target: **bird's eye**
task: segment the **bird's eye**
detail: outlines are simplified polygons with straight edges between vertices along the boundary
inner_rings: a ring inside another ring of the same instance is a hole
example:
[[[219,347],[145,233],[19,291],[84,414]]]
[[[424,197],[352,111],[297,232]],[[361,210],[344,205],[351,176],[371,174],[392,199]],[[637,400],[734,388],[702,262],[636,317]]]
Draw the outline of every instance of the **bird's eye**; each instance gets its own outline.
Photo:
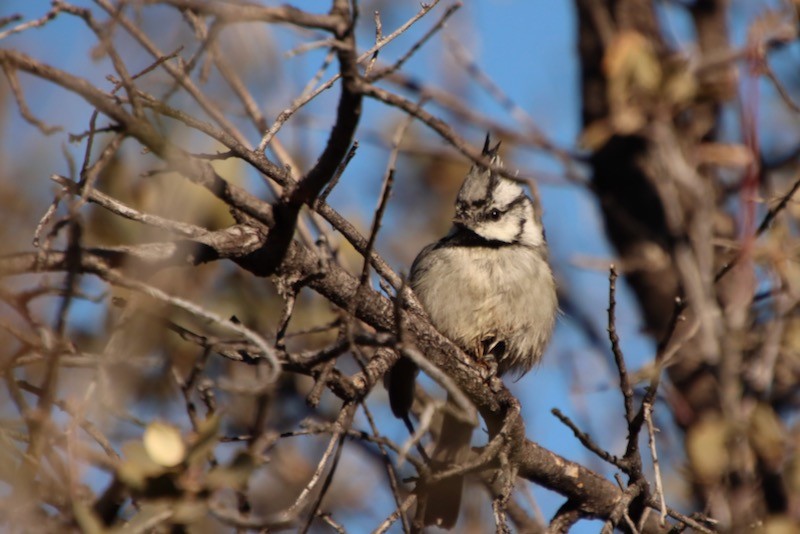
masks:
[[[489,214],[490,219],[495,221],[499,220],[501,216],[501,212],[497,209],[495,208],[490,211]]]

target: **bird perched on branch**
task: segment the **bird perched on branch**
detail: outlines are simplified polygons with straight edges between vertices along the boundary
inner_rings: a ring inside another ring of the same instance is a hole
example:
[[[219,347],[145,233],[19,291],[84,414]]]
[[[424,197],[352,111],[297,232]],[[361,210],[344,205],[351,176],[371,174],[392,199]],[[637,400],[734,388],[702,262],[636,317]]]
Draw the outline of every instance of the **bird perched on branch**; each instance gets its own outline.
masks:
[[[539,210],[519,183],[492,170],[501,164],[498,152],[500,143],[491,148],[488,133],[482,153],[491,161],[491,168],[475,164],[469,171],[457,197],[452,229],[445,237],[423,249],[413,263],[409,283],[435,326],[475,360],[477,364],[497,369],[497,374],[511,373],[522,375],[539,362],[552,333],[557,312],[556,286],[548,260],[548,252]],[[424,506],[423,523],[451,529],[457,521],[463,486],[463,475],[456,475],[419,489],[418,506]],[[431,457],[432,472],[464,464],[469,456],[472,427],[445,410],[440,436]],[[401,358],[390,372],[387,383],[393,414],[407,420],[413,400],[416,365],[408,358]]]

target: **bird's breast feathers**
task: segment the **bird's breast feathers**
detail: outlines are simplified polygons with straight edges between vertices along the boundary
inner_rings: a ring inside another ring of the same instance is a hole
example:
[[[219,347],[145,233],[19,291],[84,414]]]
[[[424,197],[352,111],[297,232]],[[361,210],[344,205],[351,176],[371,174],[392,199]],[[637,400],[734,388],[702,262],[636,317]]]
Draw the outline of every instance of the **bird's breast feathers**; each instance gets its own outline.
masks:
[[[506,342],[508,362],[502,367],[526,370],[537,362],[552,330],[555,315],[556,299],[550,268],[540,251],[528,247],[510,246],[487,251],[477,247],[444,247],[426,250],[418,259],[412,272],[412,286],[436,327],[467,351],[486,338],[493,338]]]

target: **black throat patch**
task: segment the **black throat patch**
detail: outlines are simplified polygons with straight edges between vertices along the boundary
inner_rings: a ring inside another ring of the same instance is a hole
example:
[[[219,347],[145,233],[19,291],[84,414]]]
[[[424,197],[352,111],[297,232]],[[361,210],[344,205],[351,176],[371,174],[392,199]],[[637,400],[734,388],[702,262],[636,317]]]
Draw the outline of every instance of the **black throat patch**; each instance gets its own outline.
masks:
[[[491,248],[495,249],[503,247],[510,246],[516,244],[497,240],[490,240],[482,237],[464,226],[457,224],[453,233],[444,239],[440,240],[435,247],[437,249],[445,247],[464,247]]]

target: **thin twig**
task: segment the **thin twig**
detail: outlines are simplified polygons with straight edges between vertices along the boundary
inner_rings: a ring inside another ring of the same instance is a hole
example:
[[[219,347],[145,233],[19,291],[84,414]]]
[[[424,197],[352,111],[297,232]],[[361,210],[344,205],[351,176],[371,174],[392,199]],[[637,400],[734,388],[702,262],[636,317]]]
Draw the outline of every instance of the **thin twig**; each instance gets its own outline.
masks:
[[[405,133],[413,120],[413,117],[407,116],[396,129],[392,142],[392,147],[387,164],[387,168],[384,177],[381,192],[366,247],[363,253],[364,260],[361,274],[359,280],[359,288],[357,291],[357,295],[361,292],[368,282],[369,276],[370,259],[377,237],[385,210],[388,204],[388,200],[391,193],[394,180],[395,169],[401,143]],[[357,306],[358,301],[357,297],[351,306]]]
[[[383,30],[382,21],[380,16],[380,12],[376,10],[374,13],[375,31],[375,42],[376,44],[380,43],[383,39]],[[364,76],[369,76],[377,60],[379,55],[380,49],[377,49],[372,55],[364,70]]]
[[[0,28],[19,21],[23,19],[22,15],[18,14],[9,15],[0,17]]]
[[[401,506],[387,517],[371,534],[385,534],[392,525],[399,517],[403,517],[408,510],[413,506],[416,501],[416,494],[410,494],[403,502]]]
[[[120,462],[121,458],[104,434],[98,430],[93,423],[79,416],[71,405],[64,401],[58,400],[54,400],[53,405],[70,416],[77,419],[78,424],[86,433],[90,437],[98,444],[113,462]],[[19,380],[14,383],[19,388],[41,398],[44,394],[43,389],[23,380]],[[16,390],[16,388],[9,388],[10,392]],[[12,381],[14,377],[9,377]]]
[[[320,513],[316,515],[321,519],[333,529],[338,534],[346,534],[346,531],[343,526],[335,521],[329,513]]]
[[[397,509],[402,509],[402,502],[400,494],[400,490],[397,473],[383,443],[377,442],[378,447],[382,457],[389,481],[390,487]],[[374,437],[381,438],[378,428],[366,403],[362,401],[361,407],[369,424],[371,430]],[[401,514],[400,517],[402,524],[404,534],[410,534],[411,531],[408,519],[405,514]]]
[[[172,232],[185,237],[198,237],[209,233],[204,228],[187,223],[172,220],[139,211],[93,188],[88,193],[87,199],[113,213],[127,219]],[[76,183],[63,176],[53,174],[49,178],[72,194],[78,194],[78,187]]]
[[[395,107],[408,114],[412,115],[434,131],[470,160],[510,180],[527,185],[533,180],[533,176],[523,176],[499,163],[494,163],[478,149],[467,142],[446,122],[425,110],[418,104],[380,87],[361,80],[360,89],[364,96],[383,102],[390,106]]]
[[[510,115],[533,135],[535,143],[547,150],[556,149],[546,136],[526,111],[512,100],[479,66],[469,55],[463,44],[456,39],[448,36],[446,39],[455,58],[488,94],[504,107]]]
[[[655,438],[655,434],[657,430],[654,426],[652,419],[652,415],[653,405],[648,403],[643,405],[644,415],[644,419],[646,423],[648,431],[649,445],[653,463],[656,492],[656,497],[660,504],[660,523],[662,526],[666,524],[667,509],[660,467],[656,447]]]
[[[444,401],[428,403],[419,415],[417,428],[415,429],[408,414],[402,419],[409,433],[409,437],[401,446],[397,459],[398,465],[402,465],[412,447],[415,447],[426,464],[430,464],[430,458],[421,443],[423,438],[431,428],[434,415],[437,409],[443,407]]]
[[[593,439],[586,433],[582,431],[570,418],[565,415],[557,408],[552,408],[551,413],[570,429],[583,446],[605,461],[612,465],[622,468],[625,462],[616,456],[611,454],[595,443]]]
[[[62,9],[59,5],[55,5],[52,9],[48,11],[45,15],[39,18],[22,23],[0,33],[0,40],[1,40],[9,36],[29,29],[42,27],[43,26],[55,18]],[[10,23],[18,21],[22,18],[20,15],[13,15],[11,16],[3,17],[0,27]]]
[[[447,8],[438,21],[416,42],[412,45],[406,53],[390,66],[380,70],[370,76],[368,71],[366,74],[367,78],[371,82],[379,80],[397,71],[434,35],[443,28],[447,20],[463,5],[460,1]],[[377,51],[372,61],[377,60]]]
[[[178,66],[169,61],[165,61],[159,64],[201,107],[222,129],[242,146],[247,146],[247,139],[225,116],[217,105],[197,87],[188,75]],[[166,57],[168,54],[163,53],[138,25],[122,14],[116,6],[108,0],[96,0],[97,4],[104,10],[156,60]]]
[[[326,203],[317,200],[315,204],[315,210],[326,220],[362,255],[366,249],[367,240],[352,223]],[[401,278],[380,255],[373,251],[370,258],[375,271],[397,290],[401,285]]]
[[[48,136],[63,130],[62,126],[51,126],[36,118],[28,105],[18,79],[16,71],[12,66],[4,62],[0,62],[0,66],[3,70],[7,79],[18,108],[21,115],[25,121],[38,129],[43,135]]]
[[[331,440],[331,444],[336,443],[336,450],[332,460],[330,468],[319,493],[311,509],[311,512],[305,524],[299,531],[302,534],[307,533],[316,515],[320,505],[326,494],[337,468],[342,454],[344,441],[347,435],[347,431],[351,424],[357,405],[353,404],[346,404],[342,407],[340,415],[335,425],[336,429]],[[313,476],[311,481],[306,487],[306,489],[313,488],[315,484]],[[324,456],[320,463],[320,467],[324,466],[326,462],[326,458]]]
[[[626,419],[629,424],[633,421],[634,416],[633,395],[633,390],[627,372],[624,357],[619,343],[619,339],[616,329],[616,319],[615,315],[616,307],[616,286],[617,274],[616,267],[612,264],[609,268],[609,296],[608,319],[608,331],[609,339],[619,375],[620,384],[620,388],[624,398],[624,404]]]
[[[63,192],[57,192],[55,195],[53,200],[39,221],[34,231],[34,235],[32,241],[33,246],[38,249],[40,245],[42,233],[47,225],[52,221],[57,211],[63,196]],[[73,183],[69,180],[65,178],[68,182]]]
[[[279,116],[262,138],[257,149],[258,152],[263,152],[270,141],[277,133],[282,126],[301,108],[320,94],[333,86],[335,82],[341,78],[341,74],[338,73],[332,77],[312,92],[300,96],[293,102],[290,107],[281,112]],[[438,4],[440,0],[434,0],[429,4],[422,4],[420,11],[396,30],[376,44],[357,58],[357,63],[362,63],[393,40],[403,33]]]
[[[357,139],[353,143],[343,161],[339,164],[333,177],[315,201],[314,204],[315,209],[326,202],[328,197],[339,181],[343,173],[356,153],[359,146]]]
[[[703,517],[699,520],[695,519],[669,507],[667,507],[667,515],[689,527],[705,534],[712,534],[716,531],[702,524],[711,525],[715,525],[717,522],[711,518]],[[650,499],[647,503],[647,505],[654,509],[660,509],[660,504],[657,500]]]
[[[783,195],[777,205],[769,210],[756,230],[755,235],[757,237],[761,236],[769,227],[780,212],[787,206],[789,202],[800,187],[800,176],[799,174],[789,191]],[[739,252],[715,274],[714,283],[719,282],[740,260],[743,252]]]
[[[774,207],[770,208],[762,221],[759,225],[756,231],[756,236],[762,235],[769,227],[780,212],[785,209],[791,199],[800,188],[800,176],[795,181],[790,189],[785,193]]]
[[[128,288],[167,304],[183,310],[210,323],[216,324],[240,334],[257,346],[270,365],[270,372],[267,377],[265,386],[274,383],[281,371],[281,364],[277,355],[262,336],[241,324],[238,324],[183,298],[171,295],[149,284],[127,278],[118,273],[109,270],[102,274],[108,282]]]
[[[762,65],[762,69],[768,78],[773,84],[779,95],[789,109],[796,113],[800,113],[800,104],[795,102],[787,89],[777,76],[774,71],[765,60]]]
[[[298,46],[283,53],[283,58],[289,59],[299,55],[301,55],[310,51],[322,48],[330,48],[335,46],[335,38],[327,38],[317,40],[300,44]]]
[[[602,534],[612,534],[620,521],[625,520],[631,530],[632,533],[639,533],[628,514],[628,509],[632,501],[641,493],[642,489],[639,484],[631,484],[626,489],[618,475],[617,478],[618,483],[624,490],[614,509],[605,523],[601,531]]]
[[[446,390],[453,400],[455,405],[459,408],[454,414],[458,419],[468,424],[477,425],[477,415],[475,407],[452,378],[429,360],[420,352],[415,348],[403,345],[400,349],[402,355],[412,360],[424,372]]]

